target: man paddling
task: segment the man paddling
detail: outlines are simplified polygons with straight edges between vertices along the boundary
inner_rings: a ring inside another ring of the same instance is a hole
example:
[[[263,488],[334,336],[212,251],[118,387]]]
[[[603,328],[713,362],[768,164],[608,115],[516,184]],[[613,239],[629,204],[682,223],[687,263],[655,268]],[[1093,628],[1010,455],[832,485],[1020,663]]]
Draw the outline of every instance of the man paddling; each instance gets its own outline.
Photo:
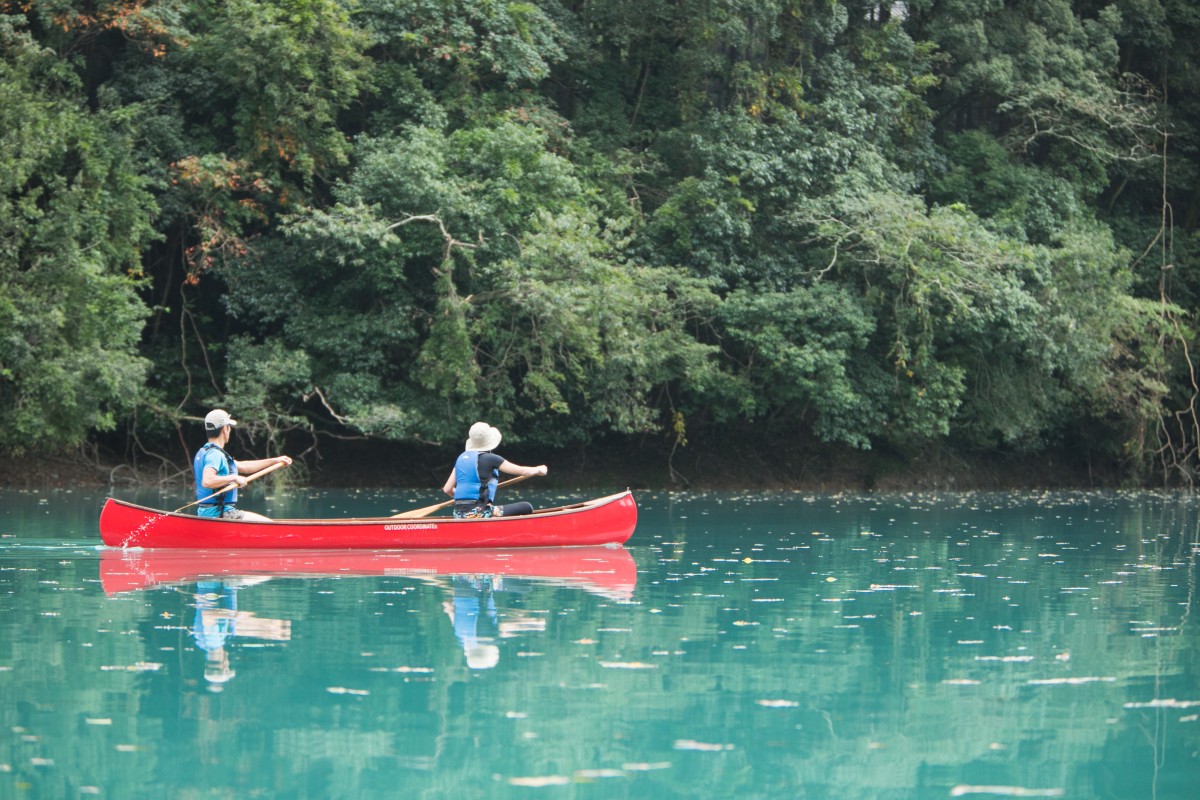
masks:
[[[231,484],[242,487],[249,481],[241,472],[252,474],[276,464],[292,464],[292,459],[287,455],[257,460],[237,462],[224,450],[232,434],[232,428],[238,424],[224,409],[214,409],[207,414],[204,421],[208,442],[195,454],[193,467],[196,484],[197,516],[238,520],[270,521],[266,516],[237,508],[237,487],[224,492],[217,493]]]
[[[493,504],[500,472],[520,476],[545,476],[548,471],[547,465],[528,467],[515,464],[492,452],[500,443],[502,436],[499,430],[483,422],[477,422],[470,429],[464,452],[456,459],[455,466],[443,488],[444,492],[455,499],[453,514],[455,518],[485,518],[529,514],[534,509],[530,503],[522,502],[500,505]]]

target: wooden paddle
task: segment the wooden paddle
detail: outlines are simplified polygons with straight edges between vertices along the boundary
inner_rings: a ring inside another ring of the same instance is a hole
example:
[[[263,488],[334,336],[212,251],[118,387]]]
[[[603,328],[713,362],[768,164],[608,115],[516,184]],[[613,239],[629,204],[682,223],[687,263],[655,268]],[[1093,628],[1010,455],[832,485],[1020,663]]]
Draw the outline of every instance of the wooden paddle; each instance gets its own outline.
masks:
[[[423,518],[442,508],[452,505],[455,501],[453,499],[438,504],[392,515],[392,518],[409,519]],[[497,485],[497,489],[509,486],[527,479],[534,476],[527,475],[523,475],[502,482]]]
[[[237,487],[237,483],[230,483],[230,484],[206,497],[192,502],[175,510],[173,513],[178,513],[183,510]],[[253,474],[246,479],[247,484],[279,468],[287,465],[286,462],[278,462]]]

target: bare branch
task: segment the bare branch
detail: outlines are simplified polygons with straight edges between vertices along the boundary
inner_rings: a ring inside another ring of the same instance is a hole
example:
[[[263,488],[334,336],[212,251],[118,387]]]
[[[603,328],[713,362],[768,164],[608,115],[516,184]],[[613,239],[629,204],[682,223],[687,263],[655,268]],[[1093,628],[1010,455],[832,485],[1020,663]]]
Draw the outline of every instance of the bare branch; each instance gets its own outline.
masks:
[[[450,233],[438,213],[421,215],[412,215],[386,226],[385,231],[390,232],[414,222],[431,222],[437,224],[444,242],[444,248],[442,261],[443,265],[450,260],[454,248],[474,249],[484,242],[480,233],[478,243],[472,244],[455,239]]]
[[[314,395],[318,397],[322,405],[333,418],[340,424],[345,425],[349,425],[349,419],[338,414],[333,408],[321,390],[319,386],[313,386],[313,392],[301,396],[306,403]]]

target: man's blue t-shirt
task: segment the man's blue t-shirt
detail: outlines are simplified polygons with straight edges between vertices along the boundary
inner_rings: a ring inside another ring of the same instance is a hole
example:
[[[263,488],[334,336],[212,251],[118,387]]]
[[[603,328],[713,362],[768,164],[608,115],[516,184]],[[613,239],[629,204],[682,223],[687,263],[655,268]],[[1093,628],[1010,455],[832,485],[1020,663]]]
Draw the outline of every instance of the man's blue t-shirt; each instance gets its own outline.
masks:
[[[216,491],[202,486],[202,477],[206,468],[213,467],[218,476],[237,474],[235,462],[219,447],[206,445],[198,452],[194,462],[194,467],[196,486],[196,499],[202,501],[211,496]],[[211,504],[202,502],[197,508],[197,515],[204,517],[219,517],[221,497]],[[235,506],[237,501],[237,488],[222,493],[225,508]]]

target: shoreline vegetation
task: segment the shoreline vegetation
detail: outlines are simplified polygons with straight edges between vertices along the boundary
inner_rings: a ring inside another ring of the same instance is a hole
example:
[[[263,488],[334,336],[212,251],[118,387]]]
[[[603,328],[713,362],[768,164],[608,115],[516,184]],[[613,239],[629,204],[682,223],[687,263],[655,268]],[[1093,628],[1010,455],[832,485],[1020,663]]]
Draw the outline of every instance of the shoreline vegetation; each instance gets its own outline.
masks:
[[[1071,452],[1047,451],[1029,455],[961,454],[946,448],[929,448],[919,456],[910,457],[829,447],[800,448],[788,457],[772,458],[762,448],[698,446],[677,450],[672,459],[668,449],[641,441],[566,450],[514,447],[522,459],[549,464],[551,473],[537,485],[574,489],[626,487],[639,490],[809,491],[823,493],[850,491],[967,491],[1121,489],[1131,488],[1118,471],[1091,468]],[[286,485],[320,488],[385,488],[438,490],[455,455],[450,449],[373,442],[330,445],[270,479]],[[0,463],[0,482],[11,488],[36,489],[107,487],[167,486],[190,492],[191,472],[182,464],[166,468],[135,467],[108,457],[78,452],[46,456],[29,455]]]

